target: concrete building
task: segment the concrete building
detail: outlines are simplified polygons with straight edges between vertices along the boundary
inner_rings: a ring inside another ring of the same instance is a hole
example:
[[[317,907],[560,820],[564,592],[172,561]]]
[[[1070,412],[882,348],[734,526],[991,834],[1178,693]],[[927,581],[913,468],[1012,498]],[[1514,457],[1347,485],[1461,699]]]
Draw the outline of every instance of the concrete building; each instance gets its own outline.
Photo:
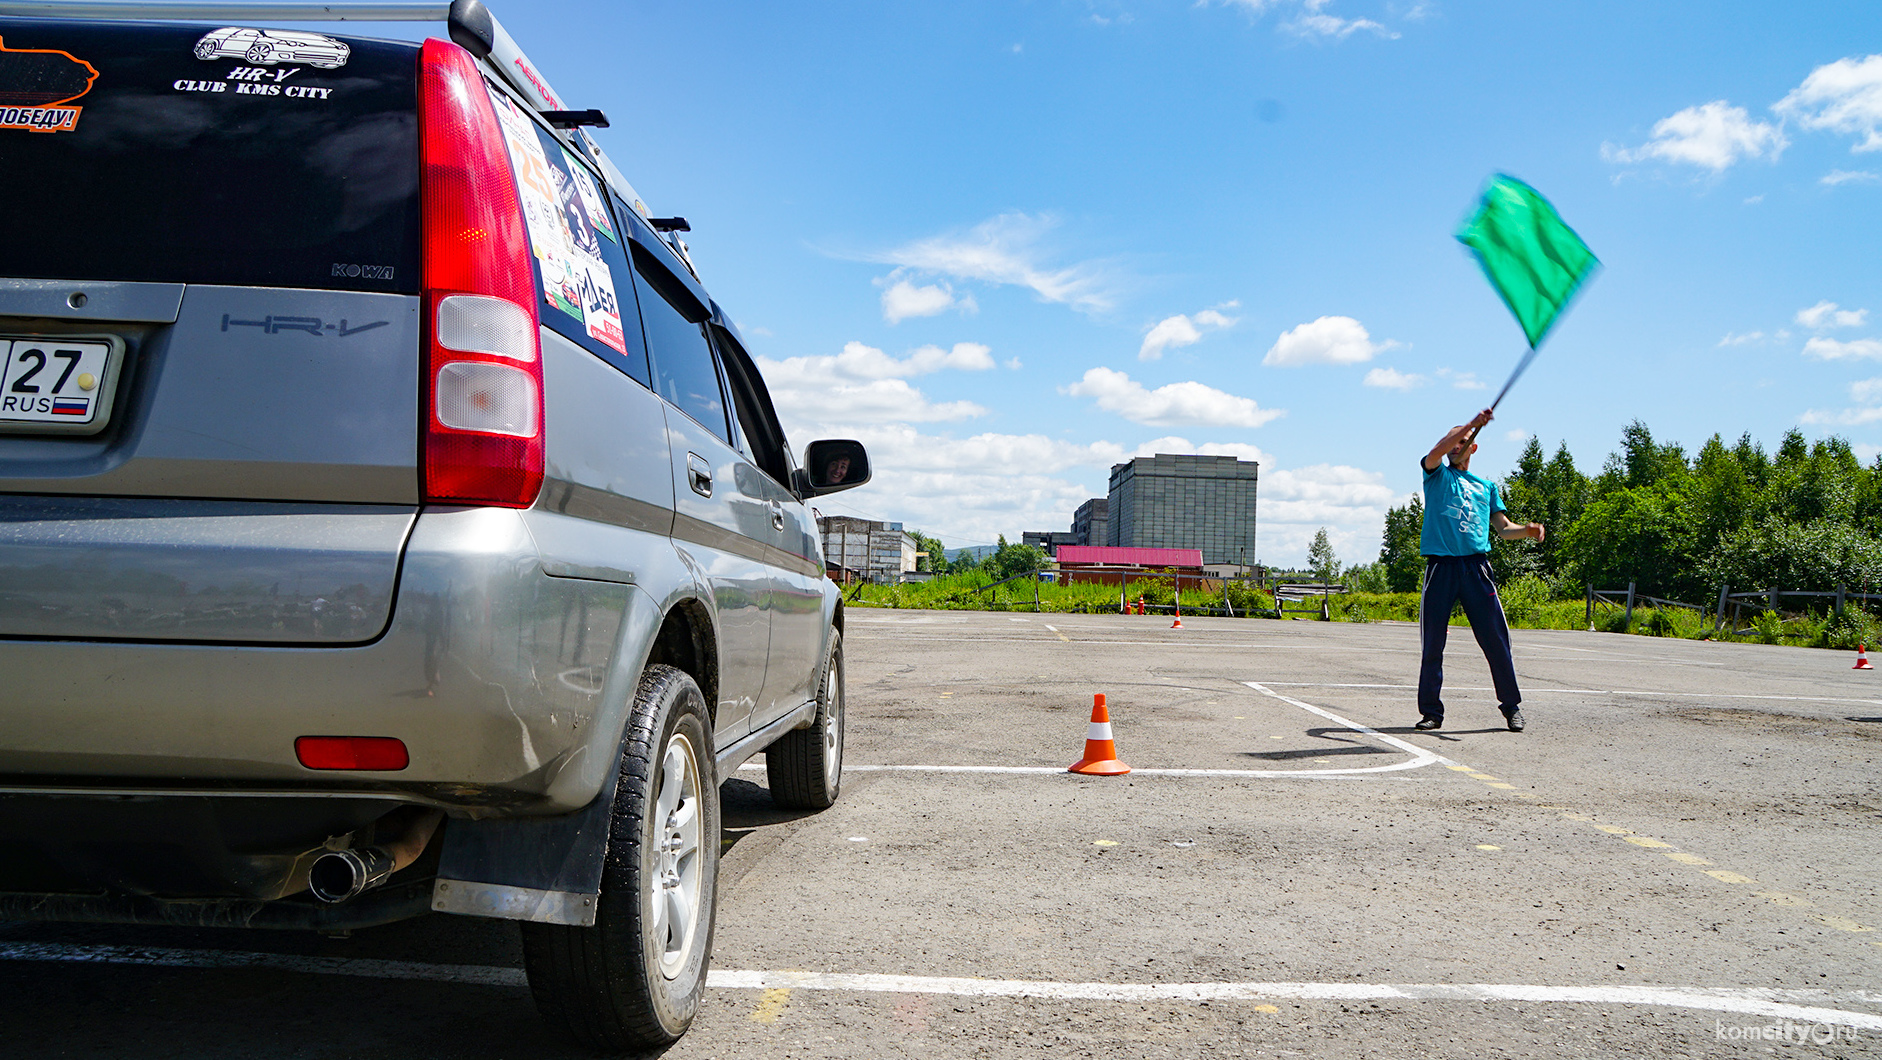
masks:
[[[860,578],[881,582],[899,582],[904,573],[915,571],[917,547],[915,539],[904,531],[902,523],[877,521],[844,516],[820,516],[818,522],[827,573],[841,582]]]
[[[1108,498],[1092,498],[1080,506],[1074,513],[1071,526],[1071,533],[1076,539],[1073,544],[1084,546],[1105,546],[1108,542],[1108,530],[1110,502]]]
[[[1112,466],[1109,484],[1107,545],[1120,547],[1200,549],[1205,564],[1253,564],[1256,554],[1256,511],[1258,464],[1228,456],[1157,454]]]
[[[1027,531],[1022,531],[1022,543],[1039,548],[1049,557],[1055,556],[1059,547],[1063,545],[1074,545],[1083,544],[1073,532]]]

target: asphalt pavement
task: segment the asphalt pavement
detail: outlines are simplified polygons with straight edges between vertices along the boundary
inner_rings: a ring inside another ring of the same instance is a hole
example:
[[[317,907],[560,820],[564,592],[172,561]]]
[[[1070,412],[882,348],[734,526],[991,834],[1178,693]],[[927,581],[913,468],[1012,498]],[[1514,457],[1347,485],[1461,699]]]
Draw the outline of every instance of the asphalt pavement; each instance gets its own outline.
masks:
[[[1554,631],[1515,632],[1528,731],[1507,732],[1467,630],[1450,639],[1445,728],[1414,732],[1418,631],[1411,625],[1151,617],[854,610],[848,615],[848,773],[839,805],[818,815],[776,811],[757,762],[724,783],[726,844],[712,990],[698,1024],[667,1057],[1171,1057],[1882,1056],[1882,671],[1853,671],[1848,653]],[[0,925],[0,1054],[39,1057],[582,1057],[539,1024],[522,981],[514,925],[435,916],[341,939],[95,926]],[[1062,772],[1082,751],[1093,694],[1103,692],[1127,777],[1079,777]]]

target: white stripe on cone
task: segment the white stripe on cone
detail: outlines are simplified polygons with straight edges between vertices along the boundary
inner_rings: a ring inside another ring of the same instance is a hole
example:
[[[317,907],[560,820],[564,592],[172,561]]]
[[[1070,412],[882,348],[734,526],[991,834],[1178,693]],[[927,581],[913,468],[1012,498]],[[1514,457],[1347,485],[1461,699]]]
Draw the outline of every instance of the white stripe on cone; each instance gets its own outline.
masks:
[[[1088,733],[1088,740],[1101,741],[1111,741],[1113,737],[1111,726],[1109,722],[1090,722]]]

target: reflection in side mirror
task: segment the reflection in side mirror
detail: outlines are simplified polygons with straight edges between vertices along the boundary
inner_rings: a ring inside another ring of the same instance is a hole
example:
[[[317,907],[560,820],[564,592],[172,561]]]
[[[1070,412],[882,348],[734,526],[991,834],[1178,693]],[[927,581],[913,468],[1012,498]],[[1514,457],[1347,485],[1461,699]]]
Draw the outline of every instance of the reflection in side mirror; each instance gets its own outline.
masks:
[[[819,494],[835,492],[864,484],[871,478],[871,470],[867,454],[861,442],[844,439],[814,441],[806,447],[804,475],[814,493]]]

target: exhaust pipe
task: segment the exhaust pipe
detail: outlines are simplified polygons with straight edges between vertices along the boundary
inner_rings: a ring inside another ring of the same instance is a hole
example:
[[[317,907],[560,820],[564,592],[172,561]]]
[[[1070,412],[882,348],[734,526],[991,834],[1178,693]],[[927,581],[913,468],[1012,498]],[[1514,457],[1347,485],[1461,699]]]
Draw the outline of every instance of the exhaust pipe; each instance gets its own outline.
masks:
[[[443,818],[442,810],[422,810],[410,817],[403,833],[381,845],[327,852],[315,859],[310,868],[308,886],[315,898],[326,903],[342,903],[383,884],[396,872],[408,866],[422,854]],[[403,813],[395,810],[389,817]]]

